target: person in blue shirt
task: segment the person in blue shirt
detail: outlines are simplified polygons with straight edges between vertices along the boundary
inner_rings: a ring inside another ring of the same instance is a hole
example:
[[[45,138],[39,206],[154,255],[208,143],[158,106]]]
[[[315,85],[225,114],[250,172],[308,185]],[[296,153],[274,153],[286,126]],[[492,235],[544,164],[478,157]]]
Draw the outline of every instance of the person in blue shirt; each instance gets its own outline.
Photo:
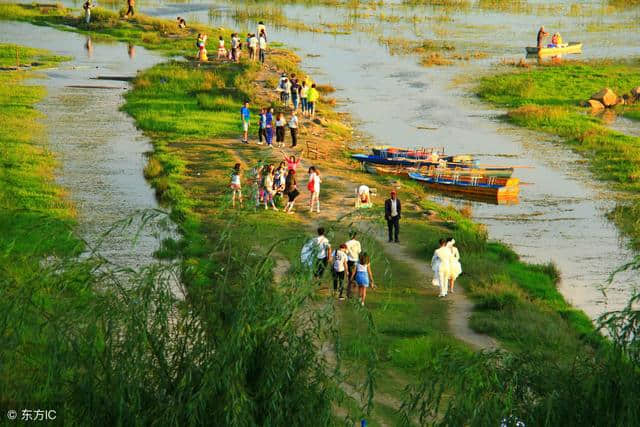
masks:
[[[272,147],[273,131],[274,124],[273,123],[273,114],[274,110],[271,106],[271,108],[269,108],[266,114],[266,141],[268,146]]]
[[[243,126],[243,137],[242,142],[246,144],[248,143],[248,134],[250,121],[250,117],[249,102],[245,101],[242,108],[241,109],[241,118]]]

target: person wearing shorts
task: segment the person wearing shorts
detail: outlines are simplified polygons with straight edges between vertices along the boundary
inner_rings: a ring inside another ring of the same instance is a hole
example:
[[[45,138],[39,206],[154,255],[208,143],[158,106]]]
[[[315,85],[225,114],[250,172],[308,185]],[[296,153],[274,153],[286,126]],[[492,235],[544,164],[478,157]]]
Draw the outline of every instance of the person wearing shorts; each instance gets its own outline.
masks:
[[[375,288],[375,287],[370,266],[370,259],[367,253],[362,253],[359,258],[358,262],[354,271],[354,278],[359,290],[359,294],[361,299],[361,305],[364,306],[366,297],[367,287]]]
[[[241,206],[241,208],[243,204],[241,186],[241,176],[240,178],[241,173],[240,171],[241,167],[241,163],[236,163],[233,170],[232,169],[230,187],[232,191],[232,207],[236,208],[235,207],[236,202],[236,198],[238,199]]]
[[[242,142],[246,144],[248,143],[248,134],[250,122],[250,117],[249,102],[245,101],[243,106],[241,109],[241,118],[243,126],[243,137]]]

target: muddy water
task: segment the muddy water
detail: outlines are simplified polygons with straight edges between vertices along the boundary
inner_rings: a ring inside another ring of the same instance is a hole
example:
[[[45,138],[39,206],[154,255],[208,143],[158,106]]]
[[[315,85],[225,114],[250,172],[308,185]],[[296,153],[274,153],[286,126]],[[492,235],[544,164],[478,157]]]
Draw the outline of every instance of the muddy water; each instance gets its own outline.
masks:
[[[294,32],[283,28],[271,29],[270,37],[297,49],[304,59],[304,66],[317,80],[329,82],[340,89],[336,96],[345,102],[342,108],[351,113],[359,123],[359,130],[381,143],[407,147],[424,146],[446,146],[449,152],[480,154],[478,159],[484,164],[511,164],[531,167],[519,169],[516,174],[524,183],[519,205],[513,206],[496,206],[435,196],[440,202],[471,206],[475,219],[487,225],[491,237],[509,244],[529,262],[555,262],[562,274],[561,290],[570,301],[594,318],[608,310],[621,307],[636,285],[631,276],[619,274],[611,285],[607,283],[610,273],[632,257],[625,240],[605,215],[615,205],[616,195],[591,177],[583,159],[549,137],[515,128],[500,120],[501,111],[491,111],[453,83],[454,78],[468,81],[500,57],[518,58],[534,37],[536,24],[547,20],[547,26],[565,33],[565,39],[579,39],[586,43],[583,57],[624,56],[631,52],[630,41],[640,42],[640,32],[609,32],[606,37],[592,29],[624,25],[637,17],[637,11],[619,11],[612,16],[602,11],[603,3],[585,3],[592,16],[556,17],[552,11],[536,17],[535,12],[551,3],[539,2],[525,14],[504,13],[476,8],[464,11],[444,11],[433,8],[419,8],[403,12],[426,16],[449,15],[453,21],[436,25],[424,24],[420,27],[375,22],[377,34],[332,35]],[[435,38],[446,37],[490,53],[490,59],[444,68],[425,68],[417,65],[415,58],[392,56],[376,42],[378,34]],[[166,3],[160,7],[148,6],[147,12],[171,18],[180,15],[190,19],[235,28],[247,27],[224,17],[226,4],[203,5],[193,2],[187,5]],[[321,7],[290,6],[286,14],[311,24],[342,21],[345,11]],[[211,21],[207,12],[210,6],[222,8],[222,17]],[[560,2],[568,15],[569,6]],[[422,130],[417,127],[429,127],[435,130]]]
[[[0,22],[0,42],[8,42],[48,49],[58,54],[72,56],[74,60],[61,64],[59,68],[44,71],[47,77],[34,82],[47,87],[47,97],[36,107],[44,113],[43,121],[48,133],[46,144],[59,161],[58,181],[68,192],[77,209],[80,235],[93,245],[101,241],[101,235],[117,222],[135,215],[137,211],[158,208],[153,192],[141,173],[146,162],[144,154],[152,148],[149,143],[135,127],[131,118],[118,110],[123,102],[122,95],[129,85],[125,82],[90,80],[99,75],[134,76],[137,70],[149,67],[163,59],[138,47],[130,48],[126,45],[118,43],[109,44],[95,43],[88,50],[86,37],[75,34],[27,24]],[[100,253],[119,265],[137,267],[151,262],[153,251],[157,249],[158,242],[151,229],[146,229],[134,247],[131,237],[136,228],[131,228],[124,232],[115,232],[104,239],[99,248]],[[113,89],[72,88],[71,85],[107,86]]]

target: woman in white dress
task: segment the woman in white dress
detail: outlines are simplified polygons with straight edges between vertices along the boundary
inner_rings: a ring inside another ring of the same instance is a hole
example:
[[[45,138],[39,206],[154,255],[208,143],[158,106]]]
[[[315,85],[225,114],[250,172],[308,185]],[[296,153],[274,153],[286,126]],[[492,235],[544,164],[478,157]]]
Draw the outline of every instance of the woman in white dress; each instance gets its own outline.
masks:
[[[435,250],[431,262],[431,267],[434,274],[432,281],[432,285],[436,287],[440,287],[439,278],[439,268],[441,261]],[[446,239],[441,238],[439,241],[439,249],[446,245]]]
[[[451,268],[453,255],[451,249],[445,245],[435,251],[435,255],[439,258],[440,262],[438,266],[438,277],[440,288],[440,292],[439,297],[443,297],[447,296],[448,291],[449,279],[451,275]]]
[[[451,251],[451,255],[449,277],[449,292],[453,292],[455,281],[462,271],[460,260],[459,262],[460,256],[458,249],[454,246],[456,241],[452,238],[449,238],[446,247]]]

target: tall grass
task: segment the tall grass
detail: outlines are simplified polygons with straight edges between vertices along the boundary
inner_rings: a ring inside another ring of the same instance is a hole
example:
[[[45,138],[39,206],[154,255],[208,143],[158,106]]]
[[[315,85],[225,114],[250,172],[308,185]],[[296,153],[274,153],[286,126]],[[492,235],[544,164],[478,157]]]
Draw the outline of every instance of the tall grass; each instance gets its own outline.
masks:
[[[638,149],[640,138],[611,130],[597,117],[585,114],[578,104],[604,87],[609,87],[621,95],[638,85],[637,76],[640,69],[636,61],[610,61],[570,62],[561,65],[541,66],[524,71],[495,74],[481,78],[476,93],[482,98],[494,104],[508,108],[507,119],[517,125],[559,136],[565,140],[573,149],[581,153],[590,160],[590,168],[596,177],[612,182],[617,189],[628,191],[632,199],[627,203],[632,209],[622,207],[613,212],[612,216],[623,230],[629,233],[635,246],[640,245],[640,235],[637,227],[629,217],[619,213],[636,211],[639,200],[635,194],[640,188],[640,153]]]
[[[636,295],[624,310],[602,316],[600,326],[608,330],[613,341],[594,352],[578,347],[571,357],[561,363],[551,362],[540,353],[479,353],[463,359],[458,354],[441,351],[423,371],[421,382],[407,387],[402,411],[406,422],[417,416],[423,425],[463,425],[474,426],[497,425],[529,425],[544,426],[577,425],[618,426],[636,424],[640,413],[637,397],[640,390],[640,368],[638,354],[638,309],[632,305],[640,299]]]

